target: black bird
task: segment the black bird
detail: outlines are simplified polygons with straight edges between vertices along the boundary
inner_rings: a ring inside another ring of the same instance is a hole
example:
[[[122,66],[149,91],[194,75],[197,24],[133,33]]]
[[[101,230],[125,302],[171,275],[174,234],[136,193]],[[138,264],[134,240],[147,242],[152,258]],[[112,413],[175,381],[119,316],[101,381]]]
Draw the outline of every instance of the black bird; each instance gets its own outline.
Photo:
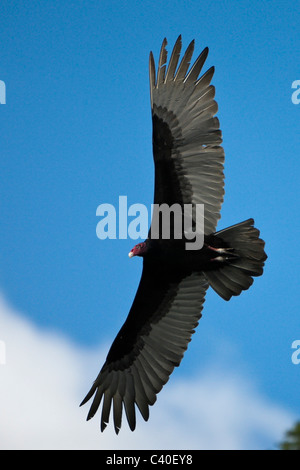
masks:
[[[254,276],[262,276],[265,259],[264,241],[260,239],[252,218],[216,233],[224,193],[224,176],[223,171],[224,155],[219,121],[215,116],[217,112],[214,87],[210,84],[214,73],[213,66],[198,78],[208,54],[206,47],[190,68],[190,63],[194,48],[194,41],[191,42],[178,66],[182,43],[180,35],[176,42],[167,67],[166,38],[162,44],[156,73],[152,51],[150,55],[150,89],[153,129],[153,150],[155,169],[155,181],[154,204],[178,204],[183,208],[185,204],[204,204],[204,244],[200,250],[186,250],[185,232],[179,240],[174,235],[174,222],[170,221],[170,239],[163,239],[160,231],[157,239],[152,236],[153,223],[146,241],[135,246],[128,256],[143,256],[143,271],[135,299],[125,322],[110,348],[106,361],[82,405],[94,396],[87,420],[94,416],[103,400],[101,422],[101,432],[107,427],[112,403],[115,433],[119,433],[124,408],[130,429],[134,431],[136,424],[136,404],[145,421],[149,419],[149,406],[155,403],[157,395],[168,380],[175,367],[179,366],[195,328],[200,320],[206,291],[210,286],[226,301],[252,286]],[[195,213],[191,226],[195,227]]]

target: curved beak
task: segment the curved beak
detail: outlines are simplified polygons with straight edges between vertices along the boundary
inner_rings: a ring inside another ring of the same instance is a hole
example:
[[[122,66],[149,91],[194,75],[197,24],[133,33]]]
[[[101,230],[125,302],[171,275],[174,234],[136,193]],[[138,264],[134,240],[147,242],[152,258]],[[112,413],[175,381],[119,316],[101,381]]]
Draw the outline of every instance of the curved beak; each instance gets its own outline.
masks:
[[[130,259],[131,258],[135,256],[134,255],[133,250],[131,250],[128,255]]]

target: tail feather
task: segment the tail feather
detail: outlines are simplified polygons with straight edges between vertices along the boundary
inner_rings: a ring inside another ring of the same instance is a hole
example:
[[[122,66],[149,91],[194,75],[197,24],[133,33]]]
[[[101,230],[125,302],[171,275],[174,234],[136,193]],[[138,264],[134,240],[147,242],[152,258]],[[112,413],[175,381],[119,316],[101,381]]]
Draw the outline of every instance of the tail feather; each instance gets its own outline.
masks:
[[[253,278],[262,275],[263,271],[264,261],[268,258],[264,250],[265,242],[259,238],[260,232],[255,228],[253,219],[249,219],[241,223],[235,225],[216,233],[215,236],[222,240],[229,247],[234,249],[235,256],[231,259],[227,259],[225,263],[219,263],[215,270],[206,271],[205,275],[210,285],[223,299],[228,300],[233,296],[239,295],[243,290],[247,290],[253,283]]]

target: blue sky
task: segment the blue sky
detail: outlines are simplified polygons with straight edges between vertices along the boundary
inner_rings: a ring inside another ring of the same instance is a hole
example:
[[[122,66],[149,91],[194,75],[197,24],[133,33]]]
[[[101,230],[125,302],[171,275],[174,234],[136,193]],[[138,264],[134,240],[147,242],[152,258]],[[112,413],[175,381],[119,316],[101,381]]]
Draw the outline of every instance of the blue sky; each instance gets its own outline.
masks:
[[[206,67],[216,65],[214,81],[225,150],[225,199],[218,228],[223,228],[253,216],[265,242],[268,259],[263,277],[256,280],[250,290],[227,303],[209,290],[203,317],[183,362],[170,381],[187,380],[207,370],[212,361],[221,376],[224,364],[233,373],[246,375],[267,399],[275,402],[296,417],[300,417],[299,390],[300,367],[291,363],[292,342],[300,339],[299,302],[299,192],[300,106],[292,103],[292,83],[300,78],[299,5],[294,1],[143,1],[63,1],[59,2],[2,1],[0,7],[0,79],[6,83],[6,105],[0,106],[1,146],[0,173],[1,177],[0,290],[9,303],[22,314],[22,318],[38,329],[62,336],[77,347],[86,350],[110,344],[126,317],[135,293],[141,272],[141,259],[129,260],[127,254],[135,243],[131,240],[99,240],[96,236],[96,208],[103,203],[117,204],[120,195],[128,196],[128,204],[143,203],[150,207],[153,196],[153,171],[148,73],[148,55],[152,49],[157,60],[162,39],[167,36],[170,51],[178,35],[182,34],[184,48],[192,39],[196,39],[196,54],[208,45],[210,52]],[[87,391],[101,364],[100,359],[82,388]],[[6,341],[5,325],[0,325],[0,340]],[[258,445],[273,445],[258,439]]]

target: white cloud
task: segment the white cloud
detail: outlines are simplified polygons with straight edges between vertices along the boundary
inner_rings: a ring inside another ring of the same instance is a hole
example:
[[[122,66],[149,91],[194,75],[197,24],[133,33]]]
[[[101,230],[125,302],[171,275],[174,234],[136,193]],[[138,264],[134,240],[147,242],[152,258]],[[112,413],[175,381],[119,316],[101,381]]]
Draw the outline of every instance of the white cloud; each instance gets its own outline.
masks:
[[[243,449],[270,448],[281,439],[284,431],[294,423],[295,417],[288,410],[264,397],[248,379],[226,372],[220,373],[214,366],[202,376],[186,381],[176,379],[169,382],[159,396],[158,401],[151,410],[149,423],[138,418],[137,429],[133,434],[124,423],[119,436],[115,436],[111,425],[102,435],[99,430],[99,416],[87,423],[85,419],[89,407],[79,408],[79,404],[91,384],[91,378],[95,376],[104,359],[104,349],[95,351],[86,350],[58,335],[36,328],[31,322],[8,305],[4,298],[0,296],[0,341],[5,342],[6,356],[6,365],[0,365],[0,449],[181,449]]]

